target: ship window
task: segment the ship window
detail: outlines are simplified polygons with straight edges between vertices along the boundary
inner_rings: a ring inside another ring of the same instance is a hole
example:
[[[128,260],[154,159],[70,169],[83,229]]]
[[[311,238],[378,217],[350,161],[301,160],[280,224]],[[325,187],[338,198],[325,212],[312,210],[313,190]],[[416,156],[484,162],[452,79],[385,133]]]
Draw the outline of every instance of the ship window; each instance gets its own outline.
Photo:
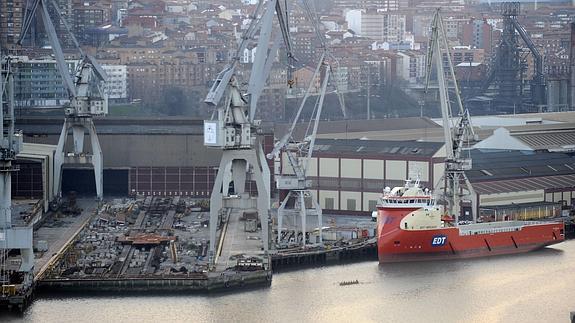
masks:
[[[400,246],[400,241],[394,241],[394,245],[398,246],[399,244]]]
[[[412,200],[409,200],[409,203],[413,204],[415,202],[412,198]]]

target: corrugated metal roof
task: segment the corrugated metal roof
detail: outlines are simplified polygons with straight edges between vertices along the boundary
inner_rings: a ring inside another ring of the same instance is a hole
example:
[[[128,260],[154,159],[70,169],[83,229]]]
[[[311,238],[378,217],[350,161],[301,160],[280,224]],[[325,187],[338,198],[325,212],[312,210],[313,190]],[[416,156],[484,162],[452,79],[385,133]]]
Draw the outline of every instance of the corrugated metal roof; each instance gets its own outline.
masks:
[[[559,148],[567,146],[571,146],[575,145],[575,131],[565,131],[567,132],[544,133],[532,134],[528,134],[512,135],[521,140],[534,149],[548,149]]]
[[[484,181],[471,184],[476,192],[477,194],[487,194],[502,193],[532,190],[560,188],[575,188],[575,174],[569,174],[567,175],[563,175],[514,179],[502,181]]]
[[[472,165],[472,170],[465,172],[471,182],[475,182],[501,180],[515,178],[521,178],[575,174],[575,158],[567,154],[560,153],[538,152],[514,151],[504,151],[488,152],[475,149],[471,151]]]
[[[315,144],[314,155],[320,154],[324,152],[331,153],[335,153],[344,155],[349,154],[358,155],[404,155],[432,157],[443,145],[443,143],[433,142],[407,141],[372,140],[350,139],[317,139]]]

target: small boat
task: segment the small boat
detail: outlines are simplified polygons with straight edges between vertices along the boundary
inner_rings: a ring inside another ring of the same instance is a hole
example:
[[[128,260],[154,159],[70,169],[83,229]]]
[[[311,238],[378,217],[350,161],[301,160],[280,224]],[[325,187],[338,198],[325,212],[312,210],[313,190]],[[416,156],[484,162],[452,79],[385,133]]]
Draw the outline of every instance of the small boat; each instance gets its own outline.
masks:
[[[338,284],[341,286],[345,286],[359,284],[359,281],[357,280],[353,281],[343,281]]]

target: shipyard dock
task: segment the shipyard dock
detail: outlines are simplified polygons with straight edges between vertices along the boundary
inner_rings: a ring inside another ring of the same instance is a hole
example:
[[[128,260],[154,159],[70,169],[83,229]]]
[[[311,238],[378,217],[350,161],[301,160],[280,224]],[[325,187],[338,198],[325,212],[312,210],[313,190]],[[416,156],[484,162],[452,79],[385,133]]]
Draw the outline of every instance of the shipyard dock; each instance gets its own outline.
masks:
[[[208,211],[203,201],[174,197],[142,197],[120,199],[107,202],[97,209],[94,202],[66,227],[56,229],[67,232],[56,239],[50,228],[41,228],[38,232],[38,238],[51,238],[52,244],[46,254],[54,255],[48,260],[38,258],[39,268],[36,277],[36,289],[41,292],[90,291],[96,292],[169,291],[207,292],[253,286],[270,285],[273,270],[298,264],[323,264],[331,261],[357,257],[362,254],[375,254],[375,239],[361,238],[362,230],[356,229],[355,239],[349,241],[340,236],[326,248],[320,247],[273,249],[268,255],[264,254],[259,233],[246,230],[245,222],[238,211],[228,209],[217,232],[217,253],[214,267],[210,268],[208,260]],[[350,219],[340,218],[342,223],[349,227]],[[368,220],[363,221],[372,228],[372,236],[374,224]],[[344,235],[353,237],[349,229]],[[335,223],[334,219],[327,218],[327,222]]]
[[[271,222],[270,254],[264,255],[259,232],[251,230],[239,212],[232,209],[226,210],[217,231],[217,255],[214,266],[210,268],[208,261],[208,231],[209,213],[205,201],[178,197],[139,197],[118,199],[101,202],[90,199],[79,199],[72,213],[51,212],[39,222],[34,233],[36,256],[33,287],[21,294],[13,295],[5,305],[9,308],[22,310],[33,301],[36,293],[88,292],[93,293],[107,292],[140,293],[164,292],[209,293],[271,285],[274,272],[305,267],[320,266],[350,261],[377,260],[375,224],[369,217],[349,216],[324,216],[323,238],[325,245],[287,246],[279,247],[277,243],[277,226]]]

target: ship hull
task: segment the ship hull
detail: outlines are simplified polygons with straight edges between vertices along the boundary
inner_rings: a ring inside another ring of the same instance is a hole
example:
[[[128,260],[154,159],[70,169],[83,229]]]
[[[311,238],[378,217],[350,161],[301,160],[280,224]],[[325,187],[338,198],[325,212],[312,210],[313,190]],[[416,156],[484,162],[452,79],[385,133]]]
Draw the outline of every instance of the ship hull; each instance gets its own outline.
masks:
[[[401,219],[416,209],[393,209],[379,208],[378,213],[378,256],[380,263],[436,260],[470,258],[522,253],[528,252],[564,241],[564,224],[555,222],[533,224],[526,222],[509,222],[509,227],[503,222],[498,224],[498,232],[475,230],[475,232],[466,231],[464,226],[422,230],[404,230],[399,227]],[[518,223],[525,223],[518,227]]]

